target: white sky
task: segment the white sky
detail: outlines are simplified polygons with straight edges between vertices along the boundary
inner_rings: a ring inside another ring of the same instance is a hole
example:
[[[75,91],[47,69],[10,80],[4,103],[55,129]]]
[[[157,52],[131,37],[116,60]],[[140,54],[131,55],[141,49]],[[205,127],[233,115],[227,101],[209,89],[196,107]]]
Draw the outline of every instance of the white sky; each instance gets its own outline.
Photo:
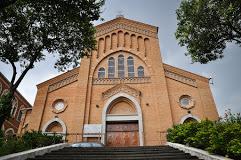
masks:
[[[225,50],[224,58],[207,64],[197,64],[199,63],[191,64],[190,58],[185,56],[186,49],[179,46],[174,34],[177,27],[177,21],[175,12],[179,5],[180,0],[114,0],[107,0],[103,8],[102,17],[105,19],[104,22],[115,18],[117,14],[121,11],[126,18],[150,24],[159,27],[159,32],[158,36],[160,41],[160,45],[163,62],[207,77],[213,76],[214,80],[214,84],[210,86],[220,115],[223,115],[226,109],[231,109],[233,113],[241,112],[241,62],[240,64],[241,56],[241,48],[234,44],[229,44]],[[30,70],[20,85],[18,89],[27,100],[33,105],[37,90],[36,84],[40,83],[59,74],[57,70],[53,68],[55,59],[49,55],[45,61],[36,64],[34,69]],[[9,80],[11,77],[12,71],[10,66],[0,62],[0,70]],[[96,24],[104,23],[99,21],[94,23]]]

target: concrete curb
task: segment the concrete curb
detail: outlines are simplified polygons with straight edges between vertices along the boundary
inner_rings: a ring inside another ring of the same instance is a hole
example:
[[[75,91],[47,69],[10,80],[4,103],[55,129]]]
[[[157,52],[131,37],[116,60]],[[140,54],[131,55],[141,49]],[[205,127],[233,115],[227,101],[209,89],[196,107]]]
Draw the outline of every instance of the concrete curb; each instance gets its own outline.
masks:
[[[166,145],[167,143],[167,145],[180,150],[186,153],[188,153],[201,159],[208,160],[232,160],[232,159],[217,155],[213,155],[209,153],[206,151],[199,149],[191,147],[188,147],[184,145],[176,143],[167,142]]]
[[[0,160],[24,160],[28,158],[34,158],[36,156],[42,155],[48,153],[52,151],[61,149],[65,147],[67,147],[70,145],[67,143],[60,143],[62,144],[57,144],[49,146],[33,149],[25,151],[12,154],[11,154],[4,156],[0,157]]]

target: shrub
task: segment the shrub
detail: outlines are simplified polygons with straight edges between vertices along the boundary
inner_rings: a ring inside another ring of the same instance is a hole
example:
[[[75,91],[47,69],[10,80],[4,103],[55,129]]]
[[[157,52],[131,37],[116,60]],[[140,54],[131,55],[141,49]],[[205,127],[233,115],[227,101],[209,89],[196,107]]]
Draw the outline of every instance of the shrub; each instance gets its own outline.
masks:
[[[187,143],[188,136],[189,137],[196,133],[197,128],[196,126],[196,122],[189,122],[191,123],[187,123],[182,125],[177,125],[173,127],[175,128],[168,129],[168,133],[167,137],[168,141],[173,142],[184,144],[188,144]]]
[[[186,143],[187,144],[194,147],[202,149],[206,149],[210,144],[210,136],[213,132],[213,123],[210,121],[206,120],[201,123],[192,123],[192,125],[195,125],[195,130],[192,132],[194,133],[189,136],[188,136],[186,140],[184,140]]]
[[[22,136],[23,140],[31,146],[31,148],[34,148],[46,146],[53,144],[64,142],[62,140],[62,136],[54,135],[49,136],[49,135],[41,133],[40,131],[33,131],[31,132],[27,132]]]
[[[31,148],[21,139],[19,139],[15,137],[12,137],[7,139],[2,143],[2,146],[0,148],[0,156],[1,156],[13,153],[20,152]]]
[[[19,152],[30,149],[46,146],[63,142],[62,137],[63,136],[53,135],[49,136],[40,132],[36,131],[30,131],[32,132],[27,132],[21,137],[6,137],[3,139],[2,137],[2,144],[0,139],[0,156],[1,156],[13,153]]]
[[[190,146],[206,150],[211,153],[220,154],[218,155],[228,156],[235,159],[241,159],[241,119],[240,114],[232,114],[229,109],[228,113],[226,113],[224,118],[217,122],[213,122],[208,120],[203,121],[199,123],[195,123],[191,122],[191,123],[177,125],[170,129],[168,129],[167,140],[171,142],[184,144]]]

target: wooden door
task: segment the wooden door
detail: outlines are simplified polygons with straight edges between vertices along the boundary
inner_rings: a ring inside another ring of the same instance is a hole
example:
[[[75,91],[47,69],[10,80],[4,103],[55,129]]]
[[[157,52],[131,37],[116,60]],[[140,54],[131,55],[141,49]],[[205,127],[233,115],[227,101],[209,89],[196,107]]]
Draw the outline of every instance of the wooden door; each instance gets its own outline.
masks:
[[[136,122],[132,123],[134,122],[125,123],[121,122],[123,123],[107,123],[107,136],[106,145],[109,146],[115,147],[134,146],[138,146],[139,144],[139,138],[138,123]]]

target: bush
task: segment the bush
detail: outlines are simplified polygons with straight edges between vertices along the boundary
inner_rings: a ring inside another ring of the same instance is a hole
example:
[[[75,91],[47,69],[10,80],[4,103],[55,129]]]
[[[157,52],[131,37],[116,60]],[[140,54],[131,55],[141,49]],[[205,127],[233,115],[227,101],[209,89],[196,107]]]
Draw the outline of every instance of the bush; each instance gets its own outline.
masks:
[[[195,123],[191,122],[191,123],[177,125],[170,129],[168,129],[167,140],[171,142],[178,143],[206,150],[212,153],[230,157],[236,159],[241,159],[241,119],[240,114],[233,114],[229,111],[224,118],[217,122],[213,122],[208,120],[203,121],[199,123]]]
[[[0,148],[0,156],[1,156],[13,153],[20,152],[31,148],[21,139],[15,138],[11,137],[13,138],[6,139],[6,142],[5,140]]]
[[[63,136],[53,135],[50,136],[36,131],[30,131],[32,132],[27,132],[21,137],[7,137],[0,139],[0,156],[1,156],[13,153],[19,152],[30,149],[46,146],[63,142],[62,137]]]
[[[64,142],[62,140],[62,136],[54,135],[49,136],[46,134],[44,134],[38,131],[33,131],[31,132],[27,132],[22,136],[23,140],[31,146],[31,148],[36,148],[46,146],[53,144]]]

